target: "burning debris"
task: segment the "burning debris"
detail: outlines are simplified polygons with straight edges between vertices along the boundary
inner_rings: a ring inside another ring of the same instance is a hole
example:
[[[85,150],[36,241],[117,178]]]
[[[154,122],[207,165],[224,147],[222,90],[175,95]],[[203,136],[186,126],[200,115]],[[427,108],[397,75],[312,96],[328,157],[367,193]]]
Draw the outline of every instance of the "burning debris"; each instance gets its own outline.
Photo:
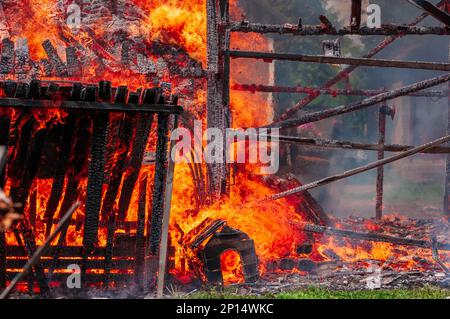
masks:
[[[363,287],[375,275],[378,287],[397,287],[447,281],[450,245],[448,221],[402,219],[383,214],[383,166],[418,153],[448,154],[449,135],[419,146],[385,144],[386,116],[394,116],[395,110],[385,105],[380,109],[379,144],[299,137],[281,134],[277,137],[280,143],[296,143],[313,147],[377,151],[379,156],[376,162],[303,185],[295,175],[257,177],[255,166],[224,163],[199,163],[194,160],[174,165],[171,132],[180,125],[183,130],[195,131],[195,120],[206,120],[206,126],[224,132],[230,126],[292,128],[360,110],[400,97],[446,97],[449,91],[428,89],[449,81],[450,74],[440,75],[393,90],[336,89],[335,85],[360,66],[449,71],[450,63],[373,59],[376,54],[399,38],[412,34],[448,35],[448,28],[416,26],[429,15],[445,22],[446,17],[438,6],[426,11],[409,25],[386,25],[373,29],[361,26],[361,1],[351,1],[351,25],[338,29],[325,14],[318,17],[318,25],[293,24],[273,25],[233,21],[241,12],[235,1],[196,0],[179,2],[126,0],[114,1],[95,0],[86,2],[46,1],[42,7],[23,8],[31,23],[19,23],[24,14],[15,14],[21,1],[4,1],[0,7],[1,58],[0,63],[0,144],[7,152],[6,167],[1,169],[0,216],[6,234],[0,234],[0,286],[17,285],[18,291],[55,296],[55,285],[65,295],[64,281],[76,264],[84,287],[111,291],[120,288],[143,296],[156,290],[156,297],[163,297],[169,283],[187,291],[196,286],[235,284],[254,293],[311,284],[352,289]],[[308,190],[361,173],[379,167],[376,219],[353,218],[338,220],[325,210]],[[297,36],[328,35],[384,35],[389,36],[362,58],[343,56],[340,39],[323,41],[323,55],[311,55],[269,52],[269,42],[262,34],[269,33],[291,34]],[[274,84],[239,84],[246,81],[255,81],[257,70],[271,78],[273,60],[347,65],[320,87],[282,87]],[[323,94],[364,96],[364,100],[294,117],[298,111]],[[307,93],[306,97],[274,118],[272,105],[259,92]],[[201,140],[200,147],[182,156],[193,160],[204,152]],[[251,32],[252,42],[235,34]],[[248,67],[243,59],[257,60]],[[399,153],[385,158],[384,151]],[[249,101],[258,106],[256,111],[249,107]],[[235,40],[243,50],[234,49]]]

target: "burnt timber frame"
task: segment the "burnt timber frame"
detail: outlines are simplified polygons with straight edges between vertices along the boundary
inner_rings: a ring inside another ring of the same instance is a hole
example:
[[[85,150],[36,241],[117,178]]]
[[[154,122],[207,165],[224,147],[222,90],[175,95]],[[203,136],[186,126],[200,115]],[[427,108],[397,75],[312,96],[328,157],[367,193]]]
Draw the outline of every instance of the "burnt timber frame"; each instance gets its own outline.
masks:
[[[298,102],[295,106],[287,110],[278,120],[294,126],[302,125],[302,121],[288,120],[301,108],[308,104],[321,94],[333,94],[331,87],[340,81],[347,78],[352,71],[361,66],[413,68],[418,69],[450,70],[450,63],[440,63],[408,61],[377,60],[371,58],[397,39],[407,35],[450,35],[448,25],[440,27],[425,27],[416,25],[430,15],[437,19],[435,14],[425,9],[423,13],[408,25],[385,24],[378,28],[361,27],[361,0],[352,0],[349,9],[351,13],[351,20],[348,27],[337,30],[325,16],[320,16],[321,24],[313,26],[303,25],[300,18],[297,24],[274,25],[257,23],[251,23],[247,21],[230,21],[228,13],[222,9],[228,6],[228,0],[209,0],[207,4],[208,46],[208,70],[212,70],[208,78],[208,88],[215,88],[208,91],[208,127],[223,127],[224,123],[212,120],[218,114],[229,112],[230,76],[230,58],[239,58],[262,59],[266,62],[271,63],[273,59],[287,60],[300,62],[333,63],[348,64],[349,66],[327,82],[323,87],[314,90],[314,93],[308,92],[308,88],[301,92],[296,87],[287,88],[249,84],[234,85],[231,89],[237,89],[243,91],[280,92],[289,93],[310,93],[307,97]],[[302,36],[334,35],[339,36],[354,34],[365,36],[374,35],[382,35],[389,36],[362,58],[348,58],[316,56],[309,56],[297,54],[258,52],[250,52],[230,50],[230,36],[231,32],[251,32],[263,34],[272,33]],[[218,180],[223,183],[211,183],[210,191],[224,195],[223,178],[228,185],[229,172],[225,166],[225,172],[215,169],[209,169],[212,181]],[[343,95],[381,96],[384,92],[387,100],[395,98],[395,94],[390,95],[389,91],[376,93],[363,90],[351,92],[338,92]],[[448,207],[450,186],[446,185],[444,214],[448,215]],[[439,11],[443,7],[448,8],[448,0],[444,0],[437,4],[435,9]],[[421,90],[413,90],[407,93],[413,96],[423,96],[427,93],[416,93]],[[447,177],[450,176],[450,160],[450,156],[447,162]],[[346,142],[335,141],[333,146],[338,148]],[[277,120],[265,127],[277,127]],[[376,217],[381,218],[380,210],[376,208]],[[380,155],[385,146],[379,144]],[[445,184],[450,184],[448,177]],[[381,193],[378,202],[382,201]],[[438,93],[442,98],[444,93]],[[378,184],[379,190],[382,185]]]
[[[80,264],[83,285],[108,283],[112,279],[117,284],[124,280],[128,280],[144,271],[138,264],[141,255],[145,254],[145,240],[144,225],[149,221],[142,220],[146,210],[145,205],[140,205],[139,219],[135,222],[114,223],[112,235],[119,226],[128,229],[136,229],[136,237],[131,239],[136,241],[136,249],[131,250],[127,247],[115,246],[114,240],[110,240],[105,247],[98,247],[98,237],[99,227],[107,227],[112,223],[107,219],[100,219],[103,188],[106,182],[105,174],[107,155],[110,151],[107,147],[109,122],[113,120],[112,113],[129,114],[137,114],[133,123],[142,126],[143,132],[132,140],[128,140],[130,147],[139,151],[136,161],[123,168],[121,174],[126,175],[126,168],[130,168],[139,174],[153,119],[156,115],[158,119],[157,129],[161,140],[156,147],[156,155],[162,163],[156,168],[162,176],[166,174],[167,148],[163,143],[168,143],[168,121],[183,111],[182,107],[173,104],[174,100],[168,99],[162,95],[159,88],[145,90],[141,98],[141,93],[131,92],[128,99],[128,90],[123,98],[117,100],[117,95],[124,92],[123,88],[113,88],[109,81],[101,81],[98,85],[74,83],[72,87],[60,87],[51,83],[47,87],[40,80],[32,80],[30,84],[18,84],[12,81],[1,82],[0,86],[7,97],[0,98],[1,124],[10,122],[10,108],[16,109],[19,118],[24,114],[32,115],[37,112],[55,109],[66,111],[69,118],[75,115],[78,128],[74,132],[78,139],[82,138],[86,155],[77,152],[80,143],[75,143],[69,166],[74,164],[73,154],[86,158],[73,168],[77,170],[87,165],[87,193],[84,219],[72,219],[63,229],[57,245],[51,247],[41,260],[38,269],[49,269],[48,276],[39,279],[46,284],[50,281],[63,282],[68,275],[55,270],[65,269],[69,264]],[[34,242],[26,242],[28,249],[26,253],[22,246],[20,234],[18,231],[19,246],[6,245],[4,238],[0,238],[0,283],[3,287],[7,280],[11,280],[17,270],[24,266],[26,259],[22,258],[31,254],[36,247]],[[83,247],[65,245],[68,226],[84,227]],[[164,207],[165,188],[164,185],[153,191],[154,198],[151,206]],[[50,219],[42,221],[50,228],[59,221],[60,217],[55,211],[47,214]],[[3,135],[2,145],[14,148],[14,144],[8,140],[10,128],[9,125],[0,127],[8,134]],[[76,198],[80,196],[74,188],[64,194],[63,207],[67,196]],[[7,168],[1,174],[9,178],[14,163],[8,162]],[[63,99],[54,99],[49,93],[55,90]],[[136,185],[136,179],[129,189],[121,192],[132,192]],[[70,121],[61,124],[75,130]],[[36,172],[40,166],[40,160],[33,164]],[[22,195],[25,201],[28,196],[33,196],[31,192]],[[74,175],[77,179],[83,173],[78,170]],[[21,132],[15,139],[15,143],[20,141]],[[19,88],[24,88],[23,95],[18,93]],[[152,119],[149,121],[137,120],[142,118]],[[24,239],[28,240],[30,236],[23,235]],[[96,268],[104,272],[93,272]],[[159,225],[159,236],[161,236],[161,226]],[[62,202],[61,191],[58,199]],[[88,131],[90,125],[93,132]],[[33,175],[30,184],[35,179]],[[58,131],[63,134],[64,129]],[[66,170],[64,175],[69,176]]]

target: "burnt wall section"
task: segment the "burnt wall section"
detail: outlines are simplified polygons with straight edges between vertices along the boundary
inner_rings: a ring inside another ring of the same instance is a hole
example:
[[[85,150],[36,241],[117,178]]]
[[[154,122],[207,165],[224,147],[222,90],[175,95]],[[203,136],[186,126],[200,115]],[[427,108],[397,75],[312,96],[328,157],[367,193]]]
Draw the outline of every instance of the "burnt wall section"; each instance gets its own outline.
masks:
[[[107,285],[112,281],[132,279],[135,269],[142,273],[142,261],[145,257],[147,240],[144,226],[150,224],[154,233],[161,232],[159,219],[146,212],[145,198],[139,204],[139,217],[137,222],[129,222],[126,218],[133,191],[137,188],[145,151],[148,147],[155,148],[156,160],[153,201],[148,210],[159,212],[164,205],[164,180],[170,117],[183,111],[171,101],[176,101],[172,96],[164,95],[159,87],[131,92],[125,87],[114,88],[109,81],[102,81],[97,85],[77,83],[71,84],[34,80],[29,83],[0,82],[0,89],[3,93],[0,99],[0,131],[4,133],[0,141],[1,145],[8,146],[9,156],[1,181],[14,200],[22,203],[22,210],[31,218],[21,221],[14,233],[17,244],[0,236],[0,285],[5,285],[23,265],[36,248],[36,238],[45,238],[72,203],[79,199],[84,204],[61,233],[58,239],[33,273],[39,288],[41,292],[48,290],[48,282],[65,282],[66,274],[60,272],[70,264],[81,265],[82,283],[94,282]],[[37,182],[50,179],[52,186],[38,196],[48,196],[44,199],[45,207],[37,207]],[[152,124],[157,117],[157,141],[149,140]],[[99,242],[101,228],[107,233],[106,245]],[[113,139],[109,129],[117,126],[119,139]],[[73,246],[77,239],[74,234],[82,237],[82,246]],[[157,246],[160,236],[152,236],[152,245]],[[118,210],[113,204],[119,201]]]

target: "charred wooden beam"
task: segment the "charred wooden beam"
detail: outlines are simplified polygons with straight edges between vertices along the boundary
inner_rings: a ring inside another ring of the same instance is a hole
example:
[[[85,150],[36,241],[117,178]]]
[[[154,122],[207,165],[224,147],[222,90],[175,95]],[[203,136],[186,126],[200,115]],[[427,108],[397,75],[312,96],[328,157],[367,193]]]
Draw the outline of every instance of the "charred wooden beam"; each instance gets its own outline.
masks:
[[[88,179],[84,226],[83,243],[85,250],[83,254],[83,261],[81,269],[82,278],[85,275],[87,258],[98,239],[98,229],[103,190],[105,164],[106,162],[106,150],[109,125],[109,114],[106,112],[99,111],[94,116],[92,122],[93,129],[90,156],[90,161],[88,171]],[[98,95],[102,99],[106,98],[106,94],[105,83],[100,83],[99,87],[104,89],[98,91],[98,86],[87,86],[85,99],[89,101],[95,101]]]
[[[272,62],[272,60],[291,61],[313,63],[318,63],[350,65],[380,67],[419,69],[427,70],[450,71],[450,63],[415,61],[381,60],[383,59],[354,58],[327,56],[304,55],[300,54],[284,53],[261,52],[243,51],[230,50],[225,53],[229,54],[231,58],[243,58],[260,59],[266,62]]]
[[[130,156],[127,166],[130,168],[130,172],[125,178],[123,182],[122,190],[119,202],[118,221],[124,221],[128,210],[132,192],[138,178],[144,155],[147,144],[148,138],[153,120],[153,114],[141,114],[137,118],[136,131]],[[151,104],[152,103],[157,103],[161,96],[161,92],[160,88],[146,89],[143,98],[145,103]]]
[[[32,190],[30,195],[29,198],[28,213],[28,217],[30,224],[33,229],[36,229],[37,211],[37,190],[36,188]]]
[[[68,46],[66,49],[67,70],[67,72],[69,77],[78,77],[82,75],[82,68],[81,63],[78,58],[76,52],[76,48],[72,46]]]
[[[429,27],[391,24],[384,24],[379,28],[360,27],[358,30],[350,27],[345,27],[341,29],[329,28],[323,26],[325,25],[302,25],[301,28],[296,24],[286,24],[280,25],[243,22],[236,22],[234,21],[224,25],[227,27],[233,32],[242,32],[247,33],[251,32],[265,34],[269,33],[288,34],[298,36],[306,36],[329,35],[341,36],[348,35],[361,35],[365,36],[372,35],[383,35],[387,36],[406,35],[448,35],[449,33],[448,28],[438,27]]]
[[[431,241],[415,239],[404,238],[367,232],[359,232],[348,230],[340,229],[329,227],[316,225],[312,224],[302,223],[301,227],[303,231],[308,232],[331,235],[344,237],[362,240],[366,240],[370,241],[391,243],[397,245],[412,246],[417,247],[428,248],[432,249],[432,245]],[[450,244],[439,243],[435,245],[441,250],[450,250]]]
[[[144,272],[145,250],[145,223],[147,208],[147,189],[148,177],[146,174],[139,183],[139,189],[138,212],[138,218],[136,230],[135,257],[135,268],[134,266],[135,281],[136,285],[141,289],[143,289],[144,279]]]
[[[74,135],[76,128],[77,115],[72,112],[70,112],[67,117],[64,126],[63,124],[62,135],[60,141],[60,147],[55,169],[51,192],[49,197],[44,215],[44,220],[46,220],[46,236],[49,236],[52,225],[52,221],[57,211],[58,205],[60,202],[62,195],[66,173],[69,167],[70,157],[73,143]]]
[[[268,197],[257,203],[261,204],[268,201],[275,200],[289,196],[295,194],[300,193],[304,191],[322,186],[347,178],[370,170],[388,164],[421,152],[425,150],[445,143],[450,141],[450,135],[440,138],[412,149],[387,158],[380,160],[375,161],[366,165],[353,169],[347,171],[340,174],[335,175],[331,176],[285,191]]]
[[[318,96],[315,95],[309,95],[309,96],[297,102],[294,106],[290,107],[280,116],[278,120],[284,120],[296,114],[298,110],[310,103]],[[350,73],[354,71],[359,66],[356,65],[352,66],[348,66],[326,82],[324,84],[321,88],[329,88],[336,84],[344,79],[348,79]],[[392,36],[388,37],[382,41],[365,55],[364,58],[370,58],[374,56],[378,53],[401,37],[405,36],[405,34],[399,34]],[[421,22],[427,17],[428,17],[428,13],[424,13],[419,16],[410,23],[409,26],[414,26]],[[445,3],[442,0],[437,6],[441,6]]]
[[[107,238],[105,254],[105,261],[104,268],[106,277],[105,278],[105,285],[108,285],[110,277],[109,273],[112,259],[113,251],[114,236],[116,228],[117,212],[113,210],[114,206],[125,169],[125,166],[133,133],[133,128],[134,120],[136,115],[133,113],[127,113],[122,117],[119,129],[117,147],[120,151],[113,166],[107,191],[104,198],[102,206],[102,215],[108,220],[107,227]],[[128,87],[119,87],[116,92],[114,99],[116,103],[126,103],[128,94]]]
[[[8,74],[12,72],[14,65],[14,44],[11,40],[7,39],[3,39],[2,42],[2,47],[0,65],[0,73],[3,74]]]
[[[62,60],[59,56],[55,48],[51,42],[50,40],[45,40],[42,44],[43,47],[49,59],[49,61],[53,67],[57,76],[63,77],[68,76],[67,69],[66,65],[64,64]]]
[[[151,216],[149,250],[150,254],[154,255],[158,254],[161,235],[161,229],[162,223],[164,198],[167,164],[168,120],[169,120],[168,116],[158,116],[158,122],[157,133],[158,135],[156,157],[156,163],[153,194]]]
[[[389,92],[385,90],[368,90],[346,89],[316,88],[318,87],[290,86],[278,86],[254,84],[243,84],[235,83],[231,86],[231,90],[241,91],[270,93],[274,92],[279,93],[286,93],[307,94],[310,96],[318,96],[322,94],[334,96],[374,96],[379,94]],[[448,96],[448,90],[429,90],[427,91],[410,93],[408,96],[419,97],[432,97],[443,98]]]
[[[221,229],[226,223],[226,221],[222,220],[215,220],[209,225],[199,234],[192,241],[189,245],[190,248],[195,250],[196,249],[208,238]]]
[[[16,201],[24,205],[19,209],[23,209],[29,195],[32,185],[40,164],[43,147],[48,135],[49,128],[52,121],[52,119],[46,123],[46,127],[31,134],[32,139],[26,154],[22,157],[25,162],[23,166],[15,167],[18,173],[19,179],[13,188],[11,186],[10,196]],[[31,120],[32,124],[34,129],[35,120]],[[16,161],[13,165],[19,165]]]
[[[72,168],[67,171],[67,183],[66,190],[75,190],[65,192],[58,215],[61,219],[63,213],[69,209],[73,202],[75,202],[79,196],[78,189],[80,183],[86,176],[86,172],[85,167],[87,166],[89,153],[89,146],[90,130],[91,123],[86,115],[78,119],[74,141],[73,151],[71,155],[70,163],[69,167]],[[59,258],[62,252],[66,239],[67,232],[70,225],[70,223],[66,223],[62,229],[55,250],[52,254],[53,261],[49,271],[49,276],[52,276],[54,270],[58,268]],[[81,251],[79,255],[83,255]]]
[[[8,154],[8,149],[10,132],[11,122],[11,114],[10,110],[3,110],[5,111],[0,113],[0,146],[4,147],[5,154],[3,156],[5,157],[1,159],[4,161],[5,165],[0,166],[0,188],[3,188],[5,182],[6,166],[6,161]]]
[[[371,97],[364,99],[361,101],[328,109],[324,111],[312,112],[300,117],[296,119],[281,121],[270,125],[281,128],[296,127],[304,124],[318,121],[338,115],[344,114],[362,109],[379,103],[415,92],[441,84],[450,80],[450,74],[447,74],[437,77],[414,83],[410,85]]]
[[[277,139],[281,142],[288,143],[293,143],[306,146],[322,148],[332,148],[341,149],[360,150],[379,151],[381,150],[385,152],[401,152],[409,150],[416,146],[407,145],[387,144],[382,145],[376,144],[360,143],[348,141],[340,141],[334,140],[313,138],[307,137],[298,137],[281,135],[271,136]],[[423,151],[422,153],[433,154],[450,154],[450,147],[442,146],[437,146]]]
[[[7,259],[6,246],[6,240],[5,235],[4,233],[0,233],[0,288],[5,288],[6,286],[6,270],[7,268],[6,263]]]
[[[0,107],[18,107],[26,109],[39,108],[55,108],[93,111],[100,110],[106,112],[126,112],[149,113],[158,113],[167,114],[180,113],[183,109],[179,106],[168,105],[162,104],[156,104],[150,105],[146,103],[142,104],[128,102],[130,104],[120,103],[111,103],[87,101],[63,101],[57,104],[53,101],[43,100],[28,100],[12,98],[0,98]],[[132,97],[131,93],[129,97]]]

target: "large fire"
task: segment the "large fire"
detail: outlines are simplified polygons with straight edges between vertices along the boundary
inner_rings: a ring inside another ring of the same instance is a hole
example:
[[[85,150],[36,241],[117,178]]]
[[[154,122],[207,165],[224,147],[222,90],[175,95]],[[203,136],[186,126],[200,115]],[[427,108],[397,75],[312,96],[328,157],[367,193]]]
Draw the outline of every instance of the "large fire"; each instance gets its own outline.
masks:
[[[195,186],[187,164],[176,164],[170,230],[171,243],[175,245],[174,266],[170,272],[182,281],[190,281],[197,273],[194,268],[199,266],[195,254],[182,244],[182,237],[207,218],[226,220],[227,224],[246,233],[254,240],[260,264],[260,272],[265,273],[267,262],[287,257],[302,257],[294,249],[306,239],[298,225],[302,220],[301,213],[286,199],[266,203],[262,206],[246,206],[245,203],[256,201],[277,192],[254,177],[255,172],[253,167],[240,167],[228,198],[212,205],[197,207],[195,200]],[[124,32],[123,27],[114,29],[113,16],[99,20],[94,26],[74,31],[65,25],[65,15],[60,13],[57,0],[22,0],[17,2],[21,9],[4,7],[6,19],[11,27],[9,36],[13,41],[27,37],[30,57],[37,60],[47,57],[41,43],[49,39],[59,50],[71,43],[83,44],[88,55],[97,50],[103,50],[101,54],[110,56],[111,60],[118,63],[116,44],[107,34],[111,32]],[[206,58],[206,0],[131,0],[131,4],[137,7],[143,14],[136,24],[125,25],[127,36],[144,35],[149,43],[153,41],[183,49],[191,58],[200,62],[205,68]],[[233,116],[233,127],[258,127],[272,121],[273,109],[266,94],[231,92],[231,109]],[[375,259],[385,261],[395,252],[391,244],[369,243],[359,246],[347,241],[340,241],[330,238],[327,242],[316,243],[313,257],[317,260],[327,260],[324,250],[331,249],[344,261],[353,261],[363,259]],[[100,79],[110,80],[114,86],[127,85],[133,89],[153,86],[146,76],[123,68],[106,67],[95,59],[90,62],[90,67],[82,76],[68,79],[94,83]],[[248,81],[266,83],[270,72],[266,62],[232,60],[232,82],[240,83]],[[37,221],[36,232],[39,244],[43,242],[45,231],[44,215],[52,184],[52,179],[37,179],[32,186],[37,195]],[[249,50],[270,50],[269,40],[258,34],[233,34],[231,46]],[[228,252],[221,257],[226,282],[238,282],[243,279],[238,254]],[[196,92],[196,100],[185,110],[205,120],[205,82],[202,90]],[[82,245],[82,229],[71,226],[67,236],[67,245]],[[126,221],[137,221],[138,187],[135,188]],[[236,0],[230,2],[232,15],[239,20],[242,13]],[[171,82],[176,88],[180,80],[176,75],[162,74],[162,80]],[[84,176],[77,191],[81,199],[85,198],[87,180]],[[148,175],[152,181],[153,167],[146,167],[141,170],[139,180]],[[102,228],[99,237],[99,245],[104,246],[106,242],[106,230]],[[66,116],[51,114],[52,121],[64,122]],[[14,235],[8,234],[8,243],[16,244]],[[83,207],[75,215],[75,219],[83,217]],[[147,52],[156,63],[159,56]],[[8,180],[5,189],[10,189],[12,181]],[[63,1],[66,7],[73,1]],[[423,252],[430,259],[431,252]],[[49,116],[40,122],[49,122]],[[118,154],[109,159],[114,162]],[[26,211],[31,203],[26,203]],[[410,267],[414,265],[408,264],[403,267]]]

